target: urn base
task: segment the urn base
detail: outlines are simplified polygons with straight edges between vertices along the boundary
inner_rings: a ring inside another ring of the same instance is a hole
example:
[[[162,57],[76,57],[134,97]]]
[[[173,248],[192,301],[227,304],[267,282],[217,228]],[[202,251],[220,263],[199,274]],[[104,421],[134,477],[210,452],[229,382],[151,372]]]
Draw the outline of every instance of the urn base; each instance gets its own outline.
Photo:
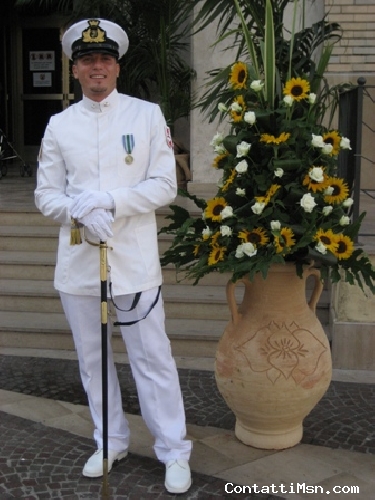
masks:
[[[237,418],[235,428],[235,435],[243,444],[260,449],[267,449],[280,450],[292,447],[300,443],[303,435],[303,427],[301,423],[297,427],[289,429],[284,429],[280,432],[276,431],[259,432],[259,430],[253,429],[243,425]]]

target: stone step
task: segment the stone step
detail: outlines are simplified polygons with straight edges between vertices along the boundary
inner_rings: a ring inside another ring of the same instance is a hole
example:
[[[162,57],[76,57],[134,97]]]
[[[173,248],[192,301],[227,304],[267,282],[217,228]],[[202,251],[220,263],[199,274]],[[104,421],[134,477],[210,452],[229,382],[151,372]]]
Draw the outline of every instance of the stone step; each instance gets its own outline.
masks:
[[[15,280],[19,279],[40,280],[53,280],[56,257],[56,252],[41,252],[19,251],[0,251],[0,277],[3,279],[11,279]]]
[[[197,287],[190,285],[163,285],[163,295],[167,318],[183,318],[208,319],[213,318],[221,320],[229,320],[229,310],[226,304],[224,287],[205,286]],[[0,279],[0,311],[38,311],[42,313],[48,312],[61,313],[62,309],[58,293],[54,288],[52,281],[16,280]]]
[[[176,319],[196,319],[209,320],[214,319],[228,321],[230,317],[230,312],[227,304],[224,286],[203,285],[199,286],[187,285],[170,285],[164,284],[162,288],[166,314],[167,318]],[[25,311],[29,312],[38,311],[42,313],[50,312],[61,313],[62,309],[58,293],[54,288],[51,280],[16,280],[0,279],[0,311]],[[317,315],[322,323],[327,324],[329,319],[328,294],[324,291],[317,307]],[[236,296],[238,304],[242,302],[243,286],[239,284],[236,288]]]
[[[15,348],[55,349],[62,350],[75,350],[69,326],[63,313],[46,313],[42,314],[35,312],[9,312],[1,312],[0,335],[0,345]],[[204,320],[188,319],[181,320],[177,319],[166,319],[166,331],[172,346],[173,354],[177,356],[214,357],[217,343],[224,331],[227,323],[226,321],[212,320],[208,321]],[[113,329],[112,344],[115,352],[125,352],[126,350],[118,327]]]
[[[13,209],[8,211],[2,209],[1,214],[1,226],[38,227],[58,227],[61,225],[53,220],[42,215],[36,208],[27,210],[21,208],[18,210]],[[158,229],[165,226],[169,225],[169,221],[166,217],[171,213],[171,209],[167,206],[157,210],[156,215],[157,225]],[[191,205],[194,215],[198,216],[200,212]],[[184,199],[180,202],[184,207]]]
[[[0,277],[3,279],[19,279],[42,280],[53,280],[56,257],[56,252],[40,252],[18,251],[0,251]],[[192,282],[185,279],[181,271],[177,276],[175,266],[169,265],[162,268],[164,284],[192,284]],[[198,286],[202,285],[225,286],[230,278],[230,273],[211,273],[201,279]]]
[[[15,250],[11,251],[0,251],[0,277],[4,279],[24,279],[47,280],[53,280],[56,255],[55,251],[48,252],[46,251],[20,251]],[[187,280],[182,272],[177,273],[174,265],[169,265],[162,268],[164,284],[192,284],[192,280]],[[214,272],[203,277],[196,286],[205,285],[225,286],[231,278],[231,273],[224,273]],[[313,286],[313,281],[311,277],[307,282],[307,290]],[[325,283],[325,290],[327,288]]]
[[[26,250],[32,252],[51,252],[56,251],[58,243],[58,237],[59,227],[46,225],[44,226],[23,226],[1,225],[0,228],[0,251],[6,251],[10,252]],[[170,247],[172,240],[172,236],[163,234],[159,236],[158,240],[159,244],[159,251],[161,255]]]

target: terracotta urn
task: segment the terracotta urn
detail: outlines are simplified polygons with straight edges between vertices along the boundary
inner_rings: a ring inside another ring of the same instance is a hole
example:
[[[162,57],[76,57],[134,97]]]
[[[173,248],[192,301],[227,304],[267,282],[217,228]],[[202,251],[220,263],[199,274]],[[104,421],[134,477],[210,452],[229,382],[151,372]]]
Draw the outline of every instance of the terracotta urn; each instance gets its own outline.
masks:
[[[246,277],[235,283],[229,281],[227,285],[227,299],[232,316],[217,347],[215,373],[218,388],[228,405],[236,416],[235,434],[244,444],[263,449],[282,449],[294,446],[300,442],[303,432],[303,420],[323,396],[331,382],[332,366],[329,342],[320,322],[316,316],[315,309],[323,288],[319,270],[312,267],[305,268],[301,279],[297,274],[294,264],[278,264],[271,267],[265,280],[259,273],[251,283]],[[245,284],[242,302],[238,307],[235,296],[235,289],[241,283]],[[306,299],[306,279],[312,275],[314,284],[310,300]]]

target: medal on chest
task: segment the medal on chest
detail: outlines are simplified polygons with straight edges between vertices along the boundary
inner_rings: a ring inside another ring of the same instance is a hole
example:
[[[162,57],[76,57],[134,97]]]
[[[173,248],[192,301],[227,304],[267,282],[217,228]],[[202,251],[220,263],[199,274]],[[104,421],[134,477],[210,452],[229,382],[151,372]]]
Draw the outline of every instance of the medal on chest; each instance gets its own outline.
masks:
[[[126,134],[122,136],[122,139],[123,147],[126,153],[127,153],[125,157],[125,162],[127,165],[131,165],[133,163],[134,159],[132,155],[132,152],[135,146],[135,140],[133,134]]]

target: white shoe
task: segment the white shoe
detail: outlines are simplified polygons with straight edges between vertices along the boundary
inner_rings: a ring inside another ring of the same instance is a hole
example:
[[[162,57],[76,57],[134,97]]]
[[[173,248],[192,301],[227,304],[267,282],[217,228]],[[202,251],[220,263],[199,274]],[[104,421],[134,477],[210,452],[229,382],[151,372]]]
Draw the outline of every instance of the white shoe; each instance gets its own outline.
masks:
[[[103,449],[99,449],[89,458],[84,467],[82,472],[83,476],[88,477],[94,478],[103,476]],[[113,463],[119,461],[127,456],[128,452],[126,451],[121,452],[116,450],[108,449],[108,473],[111,471]]]
[[[189,464],[187,460],[183,459],[177,459],[175,460],[171,460],[166,463],[166,467],[165,486],[169,493],[183,493],[187,492],[191,485],[191,476]]]

